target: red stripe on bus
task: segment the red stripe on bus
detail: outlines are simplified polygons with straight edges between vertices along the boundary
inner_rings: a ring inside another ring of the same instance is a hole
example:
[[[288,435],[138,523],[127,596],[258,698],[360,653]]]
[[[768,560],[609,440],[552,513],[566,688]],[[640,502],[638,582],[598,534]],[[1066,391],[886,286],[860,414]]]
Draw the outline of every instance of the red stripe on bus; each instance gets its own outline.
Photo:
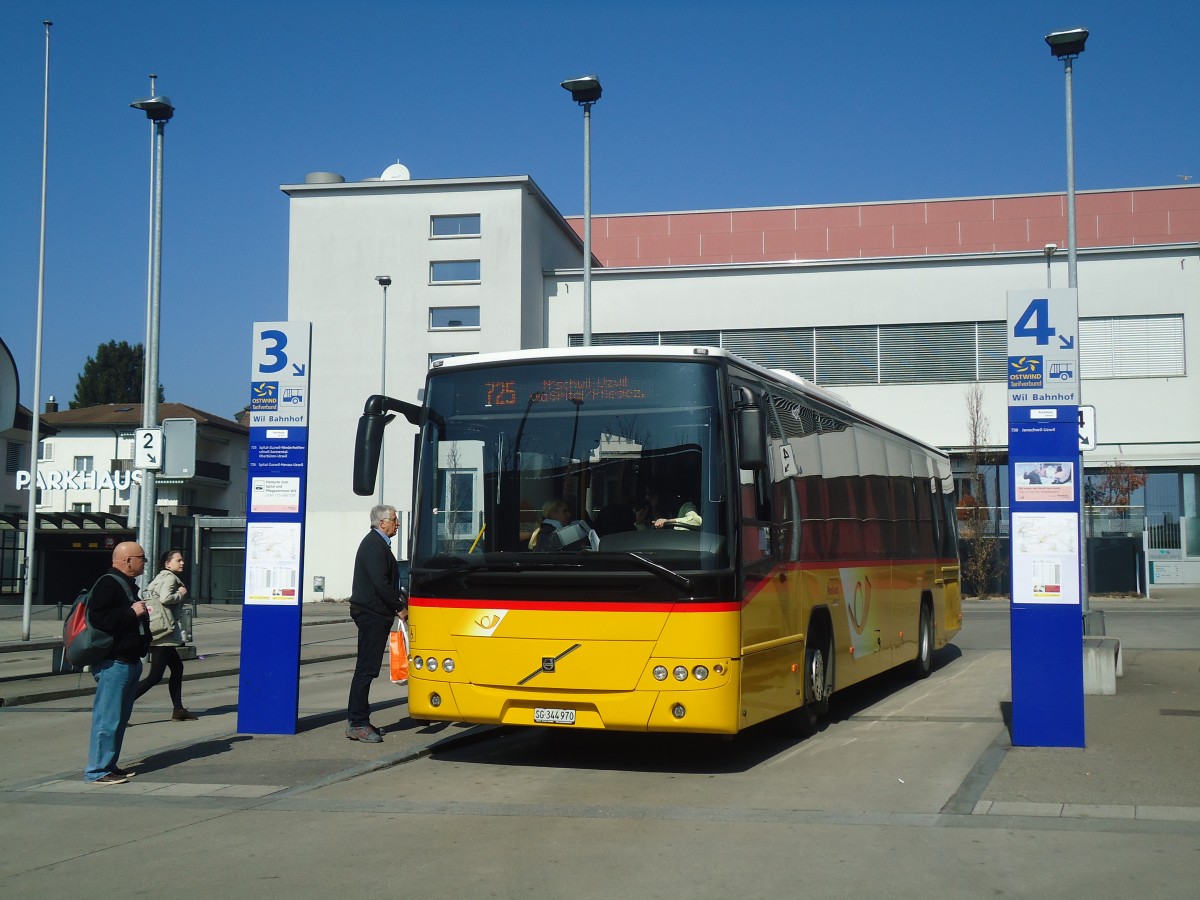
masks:
[[[640,612],[664,613],[679,612],[731,612],[740,610],[740,603],[728,601],[709,602],[701,601],[684,601],[660,603],[628,603],[609,601],[545,601],[491,600],[484,598],[462,599],[412,597],[409,601],[410,606],[429,608],[468,609],[497,609],[518,610]]]

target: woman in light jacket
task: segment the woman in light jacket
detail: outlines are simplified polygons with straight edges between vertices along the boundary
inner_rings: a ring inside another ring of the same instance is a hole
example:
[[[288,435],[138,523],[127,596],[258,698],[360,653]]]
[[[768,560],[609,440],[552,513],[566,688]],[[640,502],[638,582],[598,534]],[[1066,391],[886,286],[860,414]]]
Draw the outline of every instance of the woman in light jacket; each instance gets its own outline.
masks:
[[[172,719],[178,721],[196,720],[197,716],[183,706],[181,694],[184,666],[177,649],[184,643],[181,625],[177,616],[177,609],[188,592],[180,577],[185,565],[182,551],[173,548],[160,555],[161,570],[146,589],[145,597],[150,613],[150,625],[153,638],[151,644],[151,665],[147,677],[138,684],[135,700],[159,683],[166,668],[170,669],[168,688],[173,705]]]

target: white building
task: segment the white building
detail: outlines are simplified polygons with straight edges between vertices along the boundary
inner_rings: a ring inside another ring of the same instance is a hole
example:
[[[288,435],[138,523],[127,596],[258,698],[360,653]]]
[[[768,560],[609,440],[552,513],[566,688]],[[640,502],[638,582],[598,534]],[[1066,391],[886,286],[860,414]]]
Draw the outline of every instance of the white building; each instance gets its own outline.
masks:
[[[349,184],[320,173],[304,184],[283,187],[290,198],[289,320],[312,321],[305,591],[308,600],[313,578],[324,578],[327,598],[348,597],[355,549],[368,528],[372,500],[352,494],[350,464],[357,420],[367,396],[382,391],[398,397],[415,398],[430,363],[439,357],[506,348],[543,346],[547,338],[546,270],[580,265],[581,240],[529,177],[442,181],[373,180]],[[382,469],[386,501],[407,512],[412,488],[411,437],[395,425],[386,445]],[[374,278],[389,275],[387,335],[382,334],[384,292]],[[402,515],[401,547],[407,535],[407,516]]]
[[[982,389],[992,446],[1002,453],[1006,442],[1006,291],[1067,286],[1065,199],[1059,194],[885,203],[603,216],[594,219],[593,340],[596,344],[688,344],[726,347],[760,364],[796,372],[840,393],[860,408],[960,457],[970,442],[965,394],[975,385]],[[582,315],[580,222],[567,222],[528,177],[420,181],[388,178],[349,183],[324,173],[282,189],[290,198],[289,319],[313,322],[306,578],[323,577],[328,597],[348,596],[354,548],[367,528],[371,500],[351,493],[350,472],[356,422],[366,396],[380,392],[415,400],[429,365],[442,356],[581,343]],[[1200,339],[1200,187],[1080,192],[1078,220],[1082,397],[1096,409],[1098,448],[1084,459],[1089,475],[1117,462],[1143,471],[1149,480],[1132,503],[1150,520],[1158,581],[1200,581],[1200,381],[1188,370],[1186,350]],[[408,512],[412,477],[412,429],[400,422],[389,429],[383,461],[386,501]],[[993,471],[986,506],[1007,506],[1007,478],[1003,464]],[[391,276],[385,335],[379,274]]]
[[[42,418],[56,433],[40,441],[37,512],[104,513],[128,517],[131,489],[138,479],[134,466],[133,434],[142,424],[142,404],[110,404],[58,412],[51,402]],[[190,480],[160,476],[156,479],[157,508],[160,514],[220,516],[245,516],[248,428],[235,422],[179,403],[159,403],[159,419],[187,418],[196,420],[196,473]]]
[[[140,475],[133,467],[133,439],[142,419],[141,404],[112,404],[59,412],[52,398],[41,418],[37,479],[34,604],[68,601],[109,567],[113,548],[121,541],[135,539],[136,526],[129,523],[131,492]],[[191,419],[196,422],[195,475],[190,478],[157,478],[157,538],[159,550],[174,546],[184,550],[189,564],[190,589],[200,602],[237,602],[241,599],[244,559],[244,521],[247,485],[248,428],[235,422],[178,403],[161,403],[158,408],[160,419]],[[28,462],[30,420],[27,411],[13,432],[2,435],[8,442],[8,460],[0,519],[0,602],[19,601],[24,592],[23,569],[31,472]]]

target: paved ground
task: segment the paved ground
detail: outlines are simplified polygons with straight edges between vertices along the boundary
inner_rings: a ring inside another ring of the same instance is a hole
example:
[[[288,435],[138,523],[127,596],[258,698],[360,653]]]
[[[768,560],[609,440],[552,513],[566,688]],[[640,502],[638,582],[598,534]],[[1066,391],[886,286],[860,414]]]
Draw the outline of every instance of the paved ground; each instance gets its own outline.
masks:
[[[954,812],[989,815],[1149,817],[1200,822],[1200,780],[1195,771],[1195,751],[1200,735],[1200,650],[1125,651],[1125,671],[1116,696],[1086,697],[1087,748],[1083,749],[1013,748],[1003,727],[948,806]],[[325,710],[302,710],[300,733],[294,736],[249,736],[229,732],[232,716],[214,718],[210,712],[192,734],[199,741],[172,743],[146,758],[145,776],[127,787],[128,791],[211,793],[212,784],[237,785],[231,789],[252,796],[344,779],[424,753],[436,743],[472,730],[462,725],[416,726],[405,716],[403,688],[391,688],[394,698],[380,720],[391,736],[383,745],[330,741],[330,735],[345,727],[341,707],[327,703]],[[88,675],[48,675],[49,650],[0,653],[0,701],[7,708],[60,701],[68,708],[89,706],[93,687]],[[303,611],[302,684],[333,678],[337,698],[347,661],[353,658],[353,629],[344,603],[308,604]],[[204,655],[187,663],[187,695],[200,691],[205,681],[238,672],[240,607],[202,607],[197,625]],[[977,700],[979,716],[1002,723],[1007,713],[1008,662],[1003,654],[988,658],[989,678],[962,681],[985,685]],[[1101,609],[1200,609],[1200,588],[1158,588],[1149,599],[1093,598],[1092,605]],[[72,768],[20,780],[20,789],[71,793],[85,789]],[[179,723],[170,723],[167,708],[149,711],[140,703],[133,720],[137,728],[161,728],[166,738],[180,738]],[[55,608],[44,608],[33,615],[33,638],[50,638],[61,632]],[[0,608],[0,641],[11,642],[21,636],[20,608]],[[927,703],[921,718],[935,725],[939,712]],[[1004,601],[968,602],[968,608],[995,608]],[[15,786],[0,762],[0,781]],[[340,751],[336,757],[315,748],[332,746]],[[852,704],[843,715],[870,715],[855,712]]]
[[[1116,696],[1086,697],[1086,749],[1013,748],[1005,724],[1010,683],[1007,650],[943,651],[931,680],[899,688],[895,684],[852,689],[835,707],[835,724],[811,742],[762,739],[660,767],[647,762],[648,753],[677,751],[677,744],[568,737],[573,763],[563,768],[562,746],[518,730],[483,754],[488,730],[459,725],[422,726],[407,719],[404,688],[379,685],[372,696],[386,703],[375,719],[387,732],[384,744],[363,746],[340,736],[355,634],[344,604],[314,604],[303,609],[300,727],[296,736],[245,735],[236,731],[236,677],[240,647],[239,608],[203,608],[196,628],[204,658],[188,661],[185,699],[202,713],[199,722],[173,723],[163,686],[136,706],[123,762],[138,761],[138,777],[114,789],[85,786],[80,775],[92,689],[90,675],[47,675],[49,651],[5,652],[0,657],[0,815],[14,824],[0,856],[0,882],[7,897],[43,896],[56,877],[82,878],[88,867],[118,870],[136,860],[138,845],[165,849],[187,838],[181,873],[194,880],[179,896],[196,896],[206,877],[214,887],[258,872],[254,860],[286,849],[298,896],[336,888],[354,856],[327,855],[326,840],[380,842],[374,823],[399,822],[410,873],[418,871],[419,847],[442,851],[468,832],[477,835],[481,879],[432,896],[601,896],[600,886],[622,875],[571,856],[571,890],[552,888],[553,879],[518,891],[505,876],[490,886],[483,860],[502,872],[516,864],[488,856],[507,846],[503,830],[521,822],[535,847],[552,848],[566,831],[594,842],[644,833],[648,846],[672,833],[697,836],[696,865],[738,833],[781,850],[794,829],[815,827],[811,840],[829,840],[826,887],[843,882],[838,841],[911,841],[911,848],[896,858],[897,874],[926,878],[911,868],[928,842],[931,857],[959,855],[959,896],[972,893],[965,861],[985,867],[984,883],[1027,884],[1016,896],[1076,896],[1086,885],[1056,883],[1054,853],[1089,867],[1094,896],[1122,896],[1135,889],[1117,876],[1135,858],[1160,877],[1160,891],[1139,882],[1149,896],[1190,896],[1180,873],[1193,866],[1200,832],[1200,790],[1195,749],[1200,743],[1200,640],[1182,640],[1180,650],[1129,649]],[[1200,589],[1163,589],[1147,600],[1095,598],[1096,609],[1200,610]],[[832,777],[795,782],[797,755],[829,772],[822,760],[837,759]],[[19,636],[19,610],[0,610],[0,641]],[[628,771],[628,796],[611,797],[604,771]],[[56,611],[38,611],[34,637],[58,634]],[[888,877],[864,873],[844,890],[884,890]],[[98,822],[131,809],[147,813],[122,820],[121,835],[107,835]],[[668,882],[652,891],[644,870],[629,895],[674,896]],[[75,821],[89,825],[72,833],[70,848],[44,838]],[[483,795],[477,785],[495,763],[502,787]],[[1003,601],[973,601],[966,612],[1003,610]],[[726,805],[720,792],[736,783],[742,807]],[[387,769],[433,755],[434,767]],[[204,871],[200,861],[226,860],[227,872]],[[531,851],[520,871],[536,869],[541,856]],[[904,825],[889,838],[873,828]],[[985,871],[1002,858],[1008,871]],[[789,868],[758,869],[764,878]],[[260,821],[261,839],[246,839]],[[430,870],[427,885],[445,878]]]

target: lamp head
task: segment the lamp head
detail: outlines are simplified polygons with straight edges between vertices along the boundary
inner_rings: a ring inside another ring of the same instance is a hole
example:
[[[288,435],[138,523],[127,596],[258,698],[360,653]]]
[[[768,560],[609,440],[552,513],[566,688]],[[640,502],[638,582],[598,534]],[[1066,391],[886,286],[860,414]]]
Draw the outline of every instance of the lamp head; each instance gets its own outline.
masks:
[[[385,288],[391,285],[392,281],[391,277],[386,275],[378,275],[380,276],[375,276],[375,280],[379,283],[380,286]]]
[[[131,107],[143,110],[149,119],[156,122],[161,121],[165,122],[172,118],[174,110],[168,97],[161,95],[157,95],[153,97],[136,100],[130,104]]]
[[[1086,28],[1078,28],[1069,30],[1052,33],[1046,36],[1045,40],[1054,56],[1060,59],[1073,59],[1082,53],[1089,33]]]
[[[1057,251],[1058,245],[1054,243],[1047,243],[1044,247],[1044,252],[1047,257],[1048,258],[1054,255]]]
[[[602,87],[596,75],[588,75],[567,80],[561,83],[562,87],[571,92],[574,101],[581,104],[590,104],[600,99],[602,92]]]

